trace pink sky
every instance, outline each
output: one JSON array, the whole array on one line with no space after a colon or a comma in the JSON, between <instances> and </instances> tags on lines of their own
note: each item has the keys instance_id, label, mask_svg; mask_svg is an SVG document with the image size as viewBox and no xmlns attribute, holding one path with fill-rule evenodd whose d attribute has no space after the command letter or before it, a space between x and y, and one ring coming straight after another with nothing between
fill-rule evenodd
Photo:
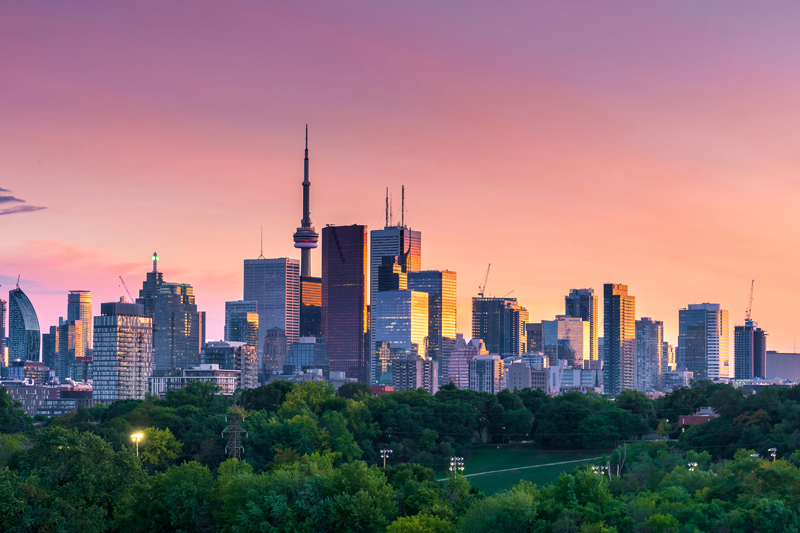
<instances>
[{"instance_id":1,"label":"pink sky","mask_svg":"<svg viewBox=\"0 0 800 533\"><path fill-rule=\"evenodd\" d=\"M66 290L90 289L97 303L120 297L119 274L137 292L156 249L166 280L193 283L199 308L208 312L208 338L221 338L225 301L242 297L242 260L259 255L259 227L264 226L264 255L298 257L290 237L300 221L304 124L310 127L312 219L316 225L362 223L373 229L382 226L384 190L389 186L397 199L405 183L409 225L423 232L423 268L457 270L459 279L459 330L469 336L469 305L490 261L489 294L513 293L537 322L563 312L563 297L570 289L625 282L636 297L637 315L664 320L668 341L676 342L678 309L690 303L718 302L731 312L731 326L743 323L751 278L756 280L754 319L769 332L769 349L792 350L795 340L796 265L800 257L800 132L800 7L794 3L704 2L539 2L535 3L385 2L68 2L11 1L0 4L0 189L24 202L4 201L0 209L41 206L41 210L0 215L0 282L6 291L21 273L21 286L35 304L43 331L66 314Z\"/></svg>"}]
</instances>

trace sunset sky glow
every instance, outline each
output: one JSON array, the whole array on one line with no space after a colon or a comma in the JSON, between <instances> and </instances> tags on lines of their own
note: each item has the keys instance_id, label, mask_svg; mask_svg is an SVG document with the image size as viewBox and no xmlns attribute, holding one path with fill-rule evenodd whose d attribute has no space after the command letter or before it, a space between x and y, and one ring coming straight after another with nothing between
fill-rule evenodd
<instances>
[{"instance_id":1,"label":"sunset sky glow","mask_svg":"<svg viewBox=\"0 0 800 533\"><path fill-rule=\"evenodd\" d=\"M593 287L602 296L602 283L625 283L636 298L636 316L664 320L666 340L677 342L678 310L691 303L716 302L730 311L731 355L734 325L743 324L751 279L755 279L754 320L769 333L768 348L791 352L795 343L800 246L800 4L793 2L429 2L51 2L18 0L0 3L0 295L19 283L35 305L43 332L66 314L68 289L91 289L96 307L123 294L117 275L138 293L155 250L166 280L193 284L199 309L208 312L208 339L222 338L225 300L242 299L243 260L259 256L259 228L264 227L264 256L300 258L291 238L301 219L304 127L309 124L312 220L319 232L327 224L366 224L372 230L383 226L385 187L392 191L398 216L401 183L406 186L407 222L421 232L424 268L458 271L459 331L470 337L470 302L491 262L488 295L513 294L537 322L564 313L564 295L572 288ZM320 275L320 251L313 254L313 275Z\"/></svg>"}]
</instances>

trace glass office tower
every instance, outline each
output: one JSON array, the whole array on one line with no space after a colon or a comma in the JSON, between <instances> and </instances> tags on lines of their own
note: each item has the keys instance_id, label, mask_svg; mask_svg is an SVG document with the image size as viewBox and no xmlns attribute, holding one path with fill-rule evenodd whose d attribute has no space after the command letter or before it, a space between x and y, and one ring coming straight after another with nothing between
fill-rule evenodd
<instances>
[{"instance_id":1,"label":"glass office tower","mask_svg":"<svg viewBox=\"0 0 800 533\"><path fill-rule=\"evenodd\" d=\"M38 318L31 302L22 290L18 287L9 292L9 334L8 338L9 360L40 361L40 350L41 336Z\"/></svg>"},{"instance_id":2,"label":"glass office tower","mask_svg":"<svg viewBox=\"0 0 800 533\"><path fill-rule=\"evenodd\" d=\"M428 293L408 290L393 290L378 292L374 316L376 347L375 364L372 382L391 383L391 378L385 375L391 371L391 364L396 360L405 359L411 356L426 358L426 347L428 343L429 321L429 310Z\"/></svg>"},{"instance_id":3,"label":"glass office tower","mask_svg":"<svg viewBox=\"0 0 800 533\"><path fill-rule=\"evenodd\" d=\"M767 380L767 370L766 357L767 347L766 332L758 327L757 323L747 319L744 326L735 326L734 339L734 358L735 366L734 371L736 379L750 379L757 377Z\"/></svg>"},{"instance_id":4,"label":"glass office tower","mask_svg":"<svg viewBox=\"0 0 800 533\"><path fill-rule=\"evenodd\" d=\"M169 370L175 368L186 368L193 365L199 364L201 335L200 318L195 301L192 285L186 284L163 282L160 287L155 303L153 320L154 324L154 347L155 369L160 370Z\"/></svg>"},{"instance_id":5,"label":"glass office tower","mask_svg":"<svg viewBox=\"0 0 800 533\"><path fill-rule=\"evenodd\" d=\"M439 385L445 385L448 372L448 359L455 343L457 319L457 272L445 270L441 271L427 270L418 272L412 272L408 274L408 289L428 293L429 303L428 357L435 359L439 362L438 367Z\"/></svg>"},{"instance_id":6,"label":"glass office tower","mask_svg":"<svg viewBox=\"0 0 800 533\"><path fill-rule=\"evenodd\" d=\"M662 368L663 356L663 322L654 320L646 316L635 322L637 373L637 390L648 391L660 390L660 378L662 373L669 368Z\"/></svg>"},{"instance_id":7,"label":"glass office tower","mask_svg":"<svg viewBox=\"0 0 800 533\"><path fill-rule=\"evenodd\" d=\"M244 260L244 288L243 301L258 301L259 327L259 350L263 352L263 345L267 330L277 327L285 331L289 343L295 342L299 337L300 315L300 261L288 258L260 259Z\"/></svg>"},{"instance_id":8,"label":"glass office tower","mask_svg":"<svg viewBox=\"0 0 800 533\"><path fill-rule=\"evenodd\" d=\"M322 333L325 338L330 367L330 371L345 371L348 377L356 378L365 383L368 383L368 331L369 325L367 283L367 227L362 225L328 226L322 230Z\"/></svg>"},{"instance_id":9,"label":"glass office tower","mask_svg":"<svg viewBox=\"0 0 800 533\"><path fill-rule=\"evenodd\" d=\"M584 361L590 361L590 350L591 342L589 322L577 317L565 316L558 316L553 321L541 321L543 352L548 358L550 366L557 366L557 360L566 360L568 365L578 369L584 368Z\"/></svg>"},{"instance_id":10,"label":"glass office tower","mask_svg":"<svg viewBox=\"0 0 800 533\"><path fill-rule=\"evenodd\" d=\"M300 337L317 337L321 336L322 304L322 290L321 285L322 279L318 277L300 276L300 316L299 333Z\"/></svg>"},{"instance_id":11,"label":"glass office tower","mask_svg":"<svg viewBox=\"0 0 800 533\"><path fill-rule=\"evenodd\" d=\"M679 309L679 331L677 357L678 370L687 370L692 372L695 380L713 379L721 377L733 377L733 368L730 360L729 343L728 310L722 310L719 304L704 303L702 304L690 304L687 309Z\"/></svg>"},{"instance_id":12,"label":"glass office tower","mask_svg":"<svg viewBox=\"0 0 800 533\"><path fill-rule=\"evenodd\" d=\"M93 317L92 304L92 296L90 291L82 290L70 290L68 296L67 321L80 321L84 330L81 334L82 344L82 351L85 356L91 356L93 344L92 339L92 321Z\"/></svg>"}]
</instances>

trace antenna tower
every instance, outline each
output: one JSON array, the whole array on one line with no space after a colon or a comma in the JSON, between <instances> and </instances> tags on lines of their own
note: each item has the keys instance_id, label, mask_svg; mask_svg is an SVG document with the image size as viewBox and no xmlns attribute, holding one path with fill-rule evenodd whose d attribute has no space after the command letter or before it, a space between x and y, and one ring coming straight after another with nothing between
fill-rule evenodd
<instances>
[{"instance_id":1,"label":"antenna tower","mask_svg":"<svg viewBox=\"0 0 800 533\"><path fill-rule=\"evenodd\" d=\"M405 213L404 194L404 185L402 185L401 188L401 227L405 228L404 217Z\"/></svg>"},{"instance_id":2,"label":"antenna tower","mask_svg":"<svg viewBox=\"0 0 800 533\"><path fill-rule=\"evenodd\" d=\"M386 202L385 211L385 227L389 227L389 197L388 186L386 189L386 195L385 204Z\"/></svg>"},{"instance_id":3,"label":"antenna tower","mask_svg":"<svg viewBox=\"0 0 800 533\"><path fill-rule=\"evenodd\" d=\"M260 254L258 258L256 259L265 259L265 257L263 255L263 226L261 226L261 235Z\"/></svg>"},{"instance_id":4,"label":"antenna tower","mask_svg":"<svg viewBox=\"0 0 800 533\"><path fill-rule=\"evenodd\" d=\"M229 421L227 416L226 421L230 423L222 432L222 438L228 432L228 441L225 450L229 457L237 459L237 461L241 461L241 454L244 453L244 448L241 443L241 434L247 436L247 432L241 428L241 423L244 418L241 407L235 405L230 409L231 415Z\"/></svg>"}]
</instances>

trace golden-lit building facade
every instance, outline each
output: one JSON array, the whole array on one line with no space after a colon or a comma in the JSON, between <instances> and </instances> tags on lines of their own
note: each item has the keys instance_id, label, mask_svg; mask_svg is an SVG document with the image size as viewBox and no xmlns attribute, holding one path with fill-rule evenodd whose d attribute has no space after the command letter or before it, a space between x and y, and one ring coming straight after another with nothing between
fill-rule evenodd
<instances>
[{"instance_id":1,"label":"golden-lit building facade","mask_svg":"<svg viewBox=\"0 0 800 533\"><path fill-rule=\"evenodd\" d=\"M429 308L428 293L408 290L378 292L374 314L376 347L375 362L375 376L373 380L380 382L383 375L391 371L391 365L394 359L416 356L427 359L427 351L429 324Z\"/></svg>"}]
</instances>

